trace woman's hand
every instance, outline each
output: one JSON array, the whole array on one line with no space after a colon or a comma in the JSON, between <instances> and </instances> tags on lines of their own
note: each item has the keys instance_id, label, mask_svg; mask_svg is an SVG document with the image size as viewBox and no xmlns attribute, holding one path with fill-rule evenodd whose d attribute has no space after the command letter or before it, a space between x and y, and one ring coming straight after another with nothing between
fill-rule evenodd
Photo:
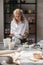
<instances>
[{"instance_id":1,"label":"woman's hand","mask_svg":"<svg viewBox=\"0 0 43 65\"><path fill-rule=\"evenodd\" d=\"M23 36L23 38L27 37L28 35L28 33L26 31Z\"/></svg>"},{"instance_id":2,"label":"woman's hand","mask_svg":"<svg viewBox=\"0 0 43 65\"><path fill-rule=\"evenodd\" d=\"M9 36L12 37L15 35L12 33L11 32Z\"/></svg>"}]
</instances>

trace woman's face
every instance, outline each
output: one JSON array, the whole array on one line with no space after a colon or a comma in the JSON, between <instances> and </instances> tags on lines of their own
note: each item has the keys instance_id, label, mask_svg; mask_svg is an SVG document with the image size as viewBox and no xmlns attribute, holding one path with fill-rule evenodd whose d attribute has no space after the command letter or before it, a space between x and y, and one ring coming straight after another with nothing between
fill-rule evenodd
<instances>
[{"instance_id":1,"label":"woman's face","mask_svg":"<svg viewBox=\"0 0 43 65\"><path fill-rule=\"evenodd\" d=\"M14 18L15 16L16 20L21 21L21 17L20 13L16 12L18 13L15 13Z\"/></svg>"}]
</instances>

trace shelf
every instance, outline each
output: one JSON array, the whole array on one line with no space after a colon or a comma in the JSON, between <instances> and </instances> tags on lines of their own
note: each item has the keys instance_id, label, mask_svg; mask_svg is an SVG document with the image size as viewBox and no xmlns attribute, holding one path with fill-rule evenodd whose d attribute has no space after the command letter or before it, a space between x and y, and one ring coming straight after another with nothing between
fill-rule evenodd
<instances>
[{"instance_id":1,"label":"shelf","mask_svg":"<svg viewBox=\"0 0 43 65\"><path fill-rule=\"evenodd\" d=\"M7 4L19 4L21 3L17 3L11 2L13 3L5 3L7 2L3 3L6 5Z\"/></svg>"},{"instance_id":2,"label":"shelf","mask_svg":"<svg viewBox=\"0 0 43 65\"><path fill-rule=\"evenodd\" d=\"M37 14L35 10L34 12L32 9L32 13L28 13L27 11L29 10L25 11L24 9L24 14Z\"/></svg>"},{"instance_id":3,"label":"shelf","mask_svg":"<svg viewBox=\"0 0 43 65\"><path fill-rule=\"evenodd\" d=\"M25 13L24 11L24 14L38 14L36 12L34 13ZM4 12L4 14L12 14L12 12L6 13L8 12Z\"/></svg>"},{"instance_id":4,"label":"shelf","mask_svg":"<svg viewBox=\"0 0 43 65\"><path fill-rule=\"evenodd\" d=\"M35 13L23 13L26 14L37 14Z\"/></svg>"},{"instance_id":5,"label":"shelf","mask_svg":"<svg viewBox=\"0 0 43 65\"><path fill-rule=\"evenodd\" d=\"M34 5L38 3L17 3L11 2L13 3L5 3L7 2L3 3L6 5L7 4L29 4Z\"/></svg>"},{"instance_id":6,"label":"shelf","mask_svg":"<svg viewBox=\"0 0 43 65\"><path fill-rule=\"evenodd\" d=\"M12 12L8 13L6 12L3 14L12 14Z\"/></svg>"},{"instance_id":7,"label":"shelf","mask_svg":"<svg viewBox=\"0 0 43 65\"><path fill-rule=\"evenodd\" d=\"M6 13L8 12L4 12L4 14L11 14L13 12ZM26 14L38 14L36 13L23 13Z\"/></svg>"},{"instance_id":8,"label":"shelf","mask_svg":"<svg viewBox=\"0 0 43 65\"><path fill-rule=\"evenodd\" d=\"M7 22L3 24L8 24L8 25L12 22Z\"/></svg>"},{"instance_id":9,"label":"shelf","mask_svg":"<svg viewBox=\"0 0 43 65\"><path fill-rule=\"evenodd\" d=\"M35 24L35 22L29 22L29 24Z\"/></svg>"},{"instance_id":10,"label":"shelf","mask_svg":"<svg viewBox=\"0 0 43 65\"><path fill-rule=\"evenodd\" d=\"M30 33L28 34L35 35L35 33L34 33Z\"/></svg>"},{"instance_id":11,"label":"shelf","mask_svg":"<svg viewBox=\"0 0 43 65\"><path fill-rule=\"evenodd\" d=\"M25 4L28 5L26 4L30 5L28 4L34 5L38 3L19 3L21 4Z\"/></svg>"},{"instance_id":12,"label":"shelf","mask_svg":"<svg viewBox=\"0 0 43 65\"><path fill-rule=\"evenodd\" d=\"M11 34L9 33L11 32L7 33L4 34L8 35Z\"/></svg>"}]
</instances>

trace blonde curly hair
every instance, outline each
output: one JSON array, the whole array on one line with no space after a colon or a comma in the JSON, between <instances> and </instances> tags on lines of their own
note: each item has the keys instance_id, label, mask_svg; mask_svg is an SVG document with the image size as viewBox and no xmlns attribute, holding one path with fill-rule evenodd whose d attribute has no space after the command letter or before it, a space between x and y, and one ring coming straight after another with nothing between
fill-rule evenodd
<instances>
[{"instance_id":1,"label":"blonde curly hair","mask_svg":"<svg viewBox=\"0 0 43 65\"><path fill-rule=\"evenodd\" d=\"M26 18L23 13L23 10L19 9L15 9L13 12L13 18L17 12L20 16L21 14L21 22L23 22L27 19ZM18 21L15 17L16 22L18 22Z\"/></svg>"}]
</instances>

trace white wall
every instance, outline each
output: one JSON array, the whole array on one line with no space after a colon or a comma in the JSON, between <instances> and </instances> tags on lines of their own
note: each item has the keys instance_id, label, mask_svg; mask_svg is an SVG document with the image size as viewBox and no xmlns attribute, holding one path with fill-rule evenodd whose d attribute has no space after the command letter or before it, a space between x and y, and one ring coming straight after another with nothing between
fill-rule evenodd
<instances>
[{"instance_id":1,"label":"white wall","mask_svg":"<svg viewBox=\"0 0 43 65\"><path fill-rule=\"evenodd\" d=\"M3 23L4 23L3 16L3 0L0 0L0 42L1 42L4 36L4 31L2 30L4 30L3 26L4 28Z\"/></svg>"},{"instance_id":2,"label":"white wall","mask_svg":"<svg viewBox=\"0 0 43 65\"><path fill-rule=\"evenodd\" d=\"M43 0L38 0L38 6L37 11L38 9L38 13L37 20L38 18L37 25L37 37L38 41L43 39Z\"/></svg>"}]
</instances>

